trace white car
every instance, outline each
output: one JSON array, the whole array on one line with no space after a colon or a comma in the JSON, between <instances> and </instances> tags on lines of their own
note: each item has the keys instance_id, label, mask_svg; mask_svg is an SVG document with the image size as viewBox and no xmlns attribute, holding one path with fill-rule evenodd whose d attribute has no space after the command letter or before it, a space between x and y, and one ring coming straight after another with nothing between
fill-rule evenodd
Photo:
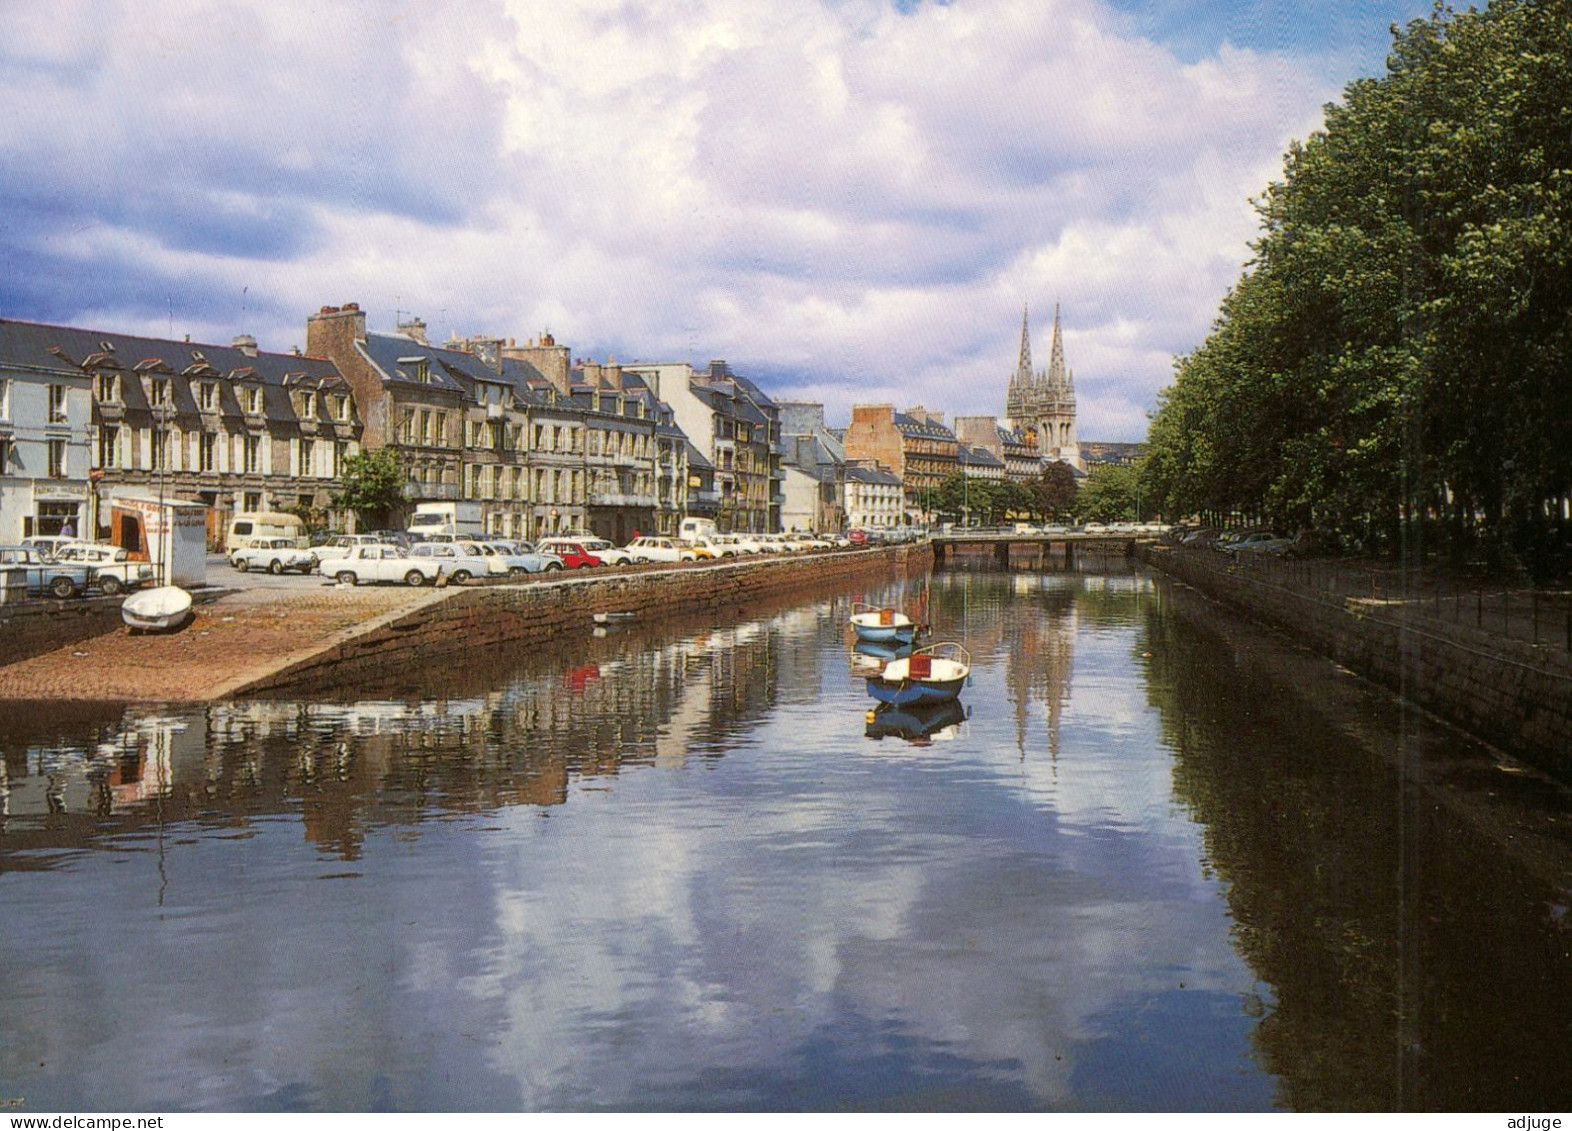
<instances>
[{"instance_id":1,"label":"white car","mask_svg":"<svg viewBox=\"0 0 1572 1131\"><path fill-rule=\"evenodd\" d=\"M675 563L697 561L697 556L694 551L680 545L675 539L663 537L644 536L631 541L626 548L635 562L652 562Z\"/></svg>"},{"instance_id":2,"label":"white car","mask_svg":"<svg viewBox=\"0 0 1572 1131\"><path fill-rule=\"evenodd\" d=\"M459 542L423 542L413 547L409 555L412 560L419 562L429 561L435 563L452 582L462 583L474 577L485 577L491 573L491 560L475 543Z\"/></svg>"},{"instance_id":3,"label":"white car","mask_svg":"<svg viewBox=\"0 0 1572 1131\"><path fill-rule=\"evenodd\" d=\"M729 547L741 554L754 555L764 552L761 544L753 538L747 535L734 533L711 535L710 540L718 545Z\"/></svg>"},{"instance_id":4,"label":"white car","mask_svg":"<svg viewBox=\"0 0 1572 1131\"><path fill-rule=\"evenodd\" d=\"M413 587L435 582L441 571L440 565L433 557L417 558L405 555L397 547L375 544L354 547L347 555L331 560L332 576L341 583L350 585L378 582L401 582Z\"/></svg>"},{"instance_id":5,"label":"white car","mask_svg":"<svg viewBox=\"0 0 1572 1131\"><path fill-rule=\"evenodd\" d=\"M231 564L237 570L243 572L252 569L265 569L276 576L288 570L296 570L310 574L317 565L317 558L311 551L298 548L292 539L279 537L264 537L251 540L250 544L231 553Z\"/></svg>"},{"instance_id":6,"label":"white car","mask_svg":"<svg viewBox=\"0 0 1572 1131\"><path fill-rule=\"evenodd\" d=\"M75 536L61 535L35 535L24 538L20 545L36 552L47 561L56 560L59 552L62 548L80 543L81 539Z\"/></svg>"},{"instance_id":7,"label":"white car","mask_svg":"<svg viewBox=\"0 0 1572 1131\"><path fill-rule=\"evenodd\" d=\"M331 561L350 555L354 549L362 546L375 545L379 546L388 544L377 536L361 534L343 534L333 536L325 542L311 549L317 564L317 570L325 576L332 574Z\"/></svg>"},{"instance_id":8,"label":"white car","mask_svg":"<svg viewBox=\"0 0 1572 1131\"><path fill-rule=\"evenodd\" d=\"M687 541L690 546L708 551L710 557L717 559L740 556L743 552L737 544L723 540L724 536L717 535L713 536L697 537Z\"/></svg>"},{"instance_id":9,"label":"white car","mask_svg":"<svg viewBox=\"0 0 1572 1131\"><path fill-rule=\"evenodd\" d=\"M505 541L477 543L478 547L489 559L492 574L518 574L559 571L564 568L564 561L556 554L537 552L527 542L519 543Z\"/></svg>"},{"instance_id":10,"label":"white car","mask_svg":"<svg viewBox=\"0 0 1572 1131\"><path fill-rule=\"evenodd\" d=\"M89 567L89 584L96 584L104 595L111 596L153 582L154 570L149 561L131 561L128 551L121 547L88 543L72 543L60 547L55 558L56 562L81 564Z\"/></svg>"}]
</instances>

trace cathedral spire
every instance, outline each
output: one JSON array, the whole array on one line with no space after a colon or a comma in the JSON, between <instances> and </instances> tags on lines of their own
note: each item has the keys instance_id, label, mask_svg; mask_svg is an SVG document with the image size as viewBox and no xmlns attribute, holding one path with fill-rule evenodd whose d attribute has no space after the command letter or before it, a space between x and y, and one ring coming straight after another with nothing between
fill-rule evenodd
<instances>
[{"instance_id":1,"label":"cathedral spire","mask_svg":"<svg viewBox=\"0 0 1572 1131\"><path fill-rule=\"evenodd\" d=\"M1060 323L1059 303L1055 301L1054 316L1051 340L1050 359L1047 374L1047 385L1054 390L1066 389L1068 378L1065 364Z\"/></svg>"},{"instance_id":2,"label":"cathedral spire","mask_svg":"<svg viewBox=\"0 0 1572 1131\"><path fill-rule=\"evenodd\" d=\"M1029 388L1032 378L1032 365L1028 321L1028 306L1023 302L1023 311L1020 346L1017 370L1011 382L1012 386L1021 389Z\"/></svg>"}]
</instances>

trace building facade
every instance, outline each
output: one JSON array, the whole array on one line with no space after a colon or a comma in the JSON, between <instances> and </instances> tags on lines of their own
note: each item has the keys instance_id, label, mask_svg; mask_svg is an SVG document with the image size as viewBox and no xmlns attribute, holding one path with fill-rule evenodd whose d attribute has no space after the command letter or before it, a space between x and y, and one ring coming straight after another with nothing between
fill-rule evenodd
<instances>
[{"instance_id":1,"label":"building facade","mask_svg":"<svg viewBox=\"0 0 1572 1131\"><path fill-rule=\"evenodd\" d=\"M874 462L895 473L902 485L907 523L926 524L934 521L934 500L943 481L960 470L956 435L944 425L942 415L916 405L900 413L887 405L853 405L851 421L844 435L843 446L847 459Z\"/></svg>"},{"instance_id":2,"label":"building facade","mask_svg":"<svg viewBox=\"0 0 1572 1131\"><path fill-rule=\"evenodd\" d=\"M0 319L0 543L13 544L32 535L56 535L69 526L72 533L82 534L93 519L91 499L92 415L91 375L82 366L83 346L74 344L74 357L57 341L70 331Z\"/></svg>"},{"instance_id":3,"label":"building facade","mask_svg":"<svg viewBox=\"0 0 1572 1131\"><path fill-rule=\"evenodd\" d=\"M301 356L260 351L250 335L240 335L227 347L93 330L8 323L0 353L45 356L61 371L74 370L82 392L80 408L67 399L54 429L70 425L73 415L86 438L80 453L82 496L32 515L32 533L58 532L68 517L78 535L102 538L110 536L110 505L119 497L156 495L208 505L209 544L221 543L230 516L241 511L289 511L318 526L333 522L332 495L340 488L344 459L360 450L362 429L352 389L332 363ZM68 457L64 471L76 466Z\"/></svg>"},{"instance_id":4,"label":"building facade","mask_svg":"<svg viewBox=\"0 0 1572 1131\"><path fill-rule=\"evenodd\" d=\"M954 430L960 443L987 450L1004 462L1006 479L1015 482L1028 482L1039 477L1044 465L1034 436L1030 438L1012 429L1004 427L994 416L965 416L956 418Z\"/></svg>"},{"instance_id":5,"label":"building facade","mask_svg":"<svg viewBox=\"0 0 1572 1131\"><path fill-rule=\"evenodd\" d=\"M674 421L713 468L716 525L724 532L777 532L781 527L781 509L785 500L779 413L774 401L748 379L732 370L724 360L715 360L704 371L695 371L687 363L634 363L623 366L625 372L638 375L660 400L670 406Z\"/></svg>"},{"instance_id":6,"label":"building facade","mask_svg":"<svg viewBox=\"0 0 1572 1131\"><path fill-rule=\"evenodd\" d=\"M844 507L849 529L874 530L888 530L903 525L905 516L905 496L900 478L892 472L882 468L873 462L848 459L843 471L844 493Z\"/></svg>"}]
</instances>

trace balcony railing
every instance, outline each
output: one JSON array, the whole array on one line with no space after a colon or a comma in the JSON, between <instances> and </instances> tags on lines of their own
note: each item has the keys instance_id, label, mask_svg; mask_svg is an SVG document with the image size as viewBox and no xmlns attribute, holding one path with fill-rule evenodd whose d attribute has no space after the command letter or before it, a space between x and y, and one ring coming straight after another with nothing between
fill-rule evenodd
<instances>
[{"instance_id":1,"label":"balcony railing","mask_svg":"<svg viewBox=\"0 0 1572 1131\"><path fill-rule=\"evenodd\" d=\"M413 502L458 500L463 496L458 484L431 484L410 481L406 483L404 492L406 499Z\"/></svg>"},{"instance_id":2,"label":"balcony railing","mask_svg":"<svg viewBox=\"0 0 1572 1131\"><path fill-rule=\"evenodd\" d=\"M589 506L622 507L655 507L655 499L653 495L638 494L592 493L588 499Z\"/></svg>"}]
</instances>

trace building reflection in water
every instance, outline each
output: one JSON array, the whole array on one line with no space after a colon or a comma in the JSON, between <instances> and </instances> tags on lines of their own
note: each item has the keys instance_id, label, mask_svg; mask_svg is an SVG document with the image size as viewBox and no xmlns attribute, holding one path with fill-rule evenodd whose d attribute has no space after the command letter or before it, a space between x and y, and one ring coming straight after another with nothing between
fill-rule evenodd
<instances>
[{"instance_id":1,"label":"building reflection in water","mask_svg":"<svg viewBox=\"0 0 1572 1131\"><path fill-rule=\"evenodd\" d=\"M73 709L68 723L50 706L15 705L1 718L0 869L39 866L50 858L33 854L126 831L149 821L241 822L263 815L298 811L307 838L328 853L355 860L369 825L412 824L442 811L473 812L514 805L555 806L567 800L572 782L617 774L623 767L718 756L777 700L781 665L807 665L824 607L658 641L631 633L579 646L578 662L563 666L561 654L544 657L495 689L443 699L378 700L343 703L253 700L188 708L100 708L86 712L98 740L81 741L83 709Z\"/></svg>"}]
</instances>

